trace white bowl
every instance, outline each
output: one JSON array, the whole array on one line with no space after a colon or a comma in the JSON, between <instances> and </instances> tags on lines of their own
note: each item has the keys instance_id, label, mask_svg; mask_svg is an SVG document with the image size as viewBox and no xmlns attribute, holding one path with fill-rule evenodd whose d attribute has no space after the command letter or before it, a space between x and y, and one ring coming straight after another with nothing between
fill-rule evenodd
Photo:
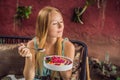
<instances>
[{"instance_id":1,"label":"white bowl","mask_svg":"<svg viewBox=\"0 0 120 80\"><path fill-rule=\"evenodd\" d=\"M54 55L52 56L48 56L44 57L44 66L49 69L51 70L58 71L64 71L72 69L73 63L73 62L70 58L62 56ZM62 62L61 65L58 65L46 63L46 58L52 58L53 57L58 57L63 58L67 61L68 59L70 62L70 64L66 65L65 66Z\"/></svg>"}]
</instances>

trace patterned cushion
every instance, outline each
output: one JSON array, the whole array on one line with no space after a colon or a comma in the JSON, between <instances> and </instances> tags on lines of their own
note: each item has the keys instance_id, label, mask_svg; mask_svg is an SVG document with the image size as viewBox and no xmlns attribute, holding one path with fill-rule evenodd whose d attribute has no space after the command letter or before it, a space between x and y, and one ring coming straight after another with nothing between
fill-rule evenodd
<instances>
[{"instance_id":1,"label":"patterned cushion","mask_svg":"<svg viewBox=\"0 0 120 80\"><path fill-rule=\"evenodd\" d=\"M81 58L82 48L83 50L82 46L75 44L74 43L75 47L75 55L73 63L72 74L71 80L78 80L79 78L80 66ZM79 69L79 70L78 71L78 69Z\"/></svg>"}]
</instances>

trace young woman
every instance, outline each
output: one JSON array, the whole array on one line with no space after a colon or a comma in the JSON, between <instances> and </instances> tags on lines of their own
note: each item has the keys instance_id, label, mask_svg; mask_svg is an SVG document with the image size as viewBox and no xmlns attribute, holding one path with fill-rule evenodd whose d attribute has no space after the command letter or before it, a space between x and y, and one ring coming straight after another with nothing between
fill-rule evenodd
<instances>
[{"instance_id":1,"label":"young woman","mask_svg":"<svg viewBox=\"0 0 120 80\"><path fill-rule=\"evenodd\" d=\"M65 71L56 72L58 71L52 71L48 69L43 66L43 57L50 55L59 55L66 56L72 59L73 61L74 57L75 50L74 46L69 40L65 39L62 38L64 27L64 23L63 18L61 12L57 9L53 7L47 6L40 10L40 11L37 18L36 25L36 35L32 40L27 43L27 47L30 47L28 48L27 49L25 45L21 43L20 47L18 48L19 52L19 54L23 57L25 57L25 62L24 71L23 73L26 80L44 80L49 79L47 80L53 79L51 80L57 79L55 80L60 80L60 78L61 76L63 80L70 80L71 76L71 70ZM45 52L37 52L34 50L29 48L44 48L45 50ZM47 78L50 76L50 79ZM37 79L38 78L40 79Z\"/></svg>"}]
</instances>

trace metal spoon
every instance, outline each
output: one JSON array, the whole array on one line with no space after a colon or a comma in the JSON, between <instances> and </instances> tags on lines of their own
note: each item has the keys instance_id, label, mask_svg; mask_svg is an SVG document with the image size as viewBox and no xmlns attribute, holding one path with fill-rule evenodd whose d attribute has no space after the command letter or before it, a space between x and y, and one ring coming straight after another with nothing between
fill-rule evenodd
<instances>
[{"instance_id":1,"label":"metal spoon","mask_svg":"<svg viewBox=\"0 0 120 80\"><path fill-rule=\"evenodd\" d=\"M36 48L24 47L27 48L32 49L39 52L44 52L46 50L43 48Z\"/></svg>"}]
</instances>

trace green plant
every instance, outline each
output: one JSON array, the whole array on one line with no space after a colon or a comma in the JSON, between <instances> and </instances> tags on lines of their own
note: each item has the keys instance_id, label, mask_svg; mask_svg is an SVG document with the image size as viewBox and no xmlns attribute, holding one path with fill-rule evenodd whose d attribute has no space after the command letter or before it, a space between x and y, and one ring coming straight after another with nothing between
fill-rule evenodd
<instances>
[{"instance_id":1,"label":"green plant","mask_svg":"<svg viewBox=\"0 0 120 80\"><path fill-rule=\"evenodd\" d=\"M29 19L29 17L31 13L32 6L18 6L16 12L16 14L14 16L14 29L15 31L15 27L16 25L21 27L22 25L22 21L25 19Z\"/></svg>"},{"instance_id":2,"label":"green plant","mask_svg":"<svg viewBox=\"0 0 120 80\"><path fill-rule=\"evenodd\" d=\"M101 70L101 74L105 76L106 77L110 77L116 75L117 71L117 67L114 65L110 63L100 62L100 64L98 65L100 65L99 69Z\"/></svg>"},{"instance_id":3,"label":"green plant","mask_svg":"<svg viewBox=\"0 0 120 80\"><path fill-rule=\"evenodd\" d=\"M82 16L84 12L85 12L88 7L89 6L95 3L95 0L86 0L85 3L85 5L84 6L79 8L78 6L78 8L74 8L73 20L74 22L84 24L83 19L82 21Z\"/></svg>"},{"instance_id":4,"label":"green plant","mask_svg":"<svg viewBox=\"0 0 120 80\"><path fill-rule=\"evenodd\" d=\"M117 80L120 80L120 77L118 77Z\"/></svg>"},{"instance_id":5,"label":"green plant","mask_svg":"<svg viewBox=\"0 0 120 80\"><path fill-rule=\"evenodd\" d=\"M103 77L103 80L120 80L120 76L118 76L118 69L119 67L111 63L109 59L109 54L106 54L105 56L105 60L104 61L100 61L97 59L90 59L91 70L94 70L97 76L98 75Z\"/></svg>"},{"instance_id":6,"label":"green plant","mask_svg":"<svg viewBox=\"0 0 120 80\"><path fill-rule=\"evenodd\" d=\"M32 7L30 6L18 6L17 9L15 16L16 19L28 19L30 14L31 14L31 11Z\"/></svg>"}]
</instances>

